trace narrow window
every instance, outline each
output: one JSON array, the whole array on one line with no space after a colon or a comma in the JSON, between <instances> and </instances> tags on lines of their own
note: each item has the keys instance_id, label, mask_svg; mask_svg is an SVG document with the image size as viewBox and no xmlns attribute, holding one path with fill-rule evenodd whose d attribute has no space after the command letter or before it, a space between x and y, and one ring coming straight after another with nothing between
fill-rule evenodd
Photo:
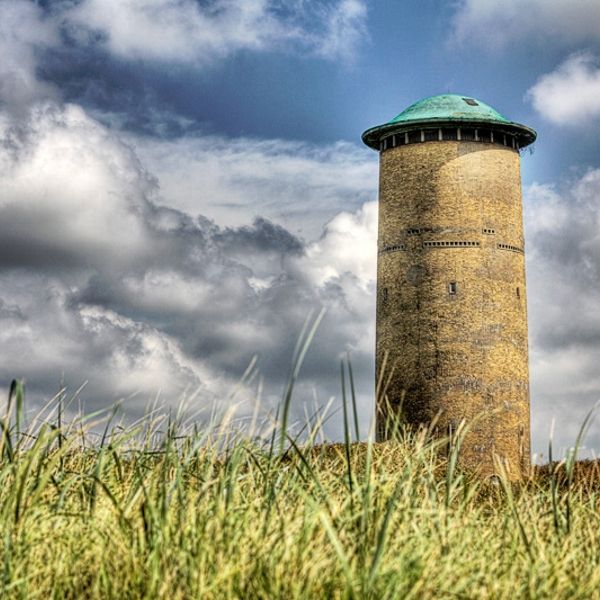
<instances>
[{"instance_id":1,"label":"narrow window","mask_svg":"<svg viewBox=\"0 0 600 600\"><path fill-rule=\"evenodd\" d=\"M387 302L388 298L388 289L386 286L382 291L382 301L383 303Z\"/></svg>"},{"instance_id":2,"label":"narrow window","mask_svg":"<svg viewBox=\"0 0 600 600\"><path fill-rule=\"evenodd\" d=\"M521 298L520 289L518 286L516 289L516 295L519 300Z\"/></svg>"},{"instance_id":3,"label":"narrow window","mask_svg":"<svg viewBox=\"0 0 600 600\"><path fill-rule=\"evenodd\" d=\"M462 98L465 103L471 106L478 106L478 104L474 99L470 98Z\"/></svg>"},{"instance_id":4,"label":"narrow window","mask_svg":"<svg viewBox=\"0 0 600 600\"><path fill-rule=\"evenodd\" d=\"M457 293L457 283L453 281L448 283L448 293L451 295L456 295Z\"/></svg>"}]
</instances>

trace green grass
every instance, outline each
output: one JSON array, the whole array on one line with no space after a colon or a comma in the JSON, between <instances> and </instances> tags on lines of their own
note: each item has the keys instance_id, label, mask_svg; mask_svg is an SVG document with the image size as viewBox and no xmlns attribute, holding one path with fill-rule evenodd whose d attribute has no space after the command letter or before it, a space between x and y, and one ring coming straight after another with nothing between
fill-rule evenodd
<instances>
[{"instance_id":1,"label":"green grass","mask_svg":"<svg viewBox=\"0 0 600 600\"><path fill-rule=\"evenodd\" d=\"M382 444L356 443L352 377L349 400L344 390L345 444L315 445L318 423L303 432L303 444L280 428L289 420L289 406L282 408L279 429L271 436L243 436L227 419L200 429L177 418L148 418L125 429L110 416L94 445L90 443L93 422L80 419L64 422L62 402L25 428L22 385L14 382L0 440L0 592L1 598L377 598L599 598L600 582L600 474L579 481L574 462L549 468L517 487L502 480L495 486L466 477L446 455L446 440L432 440L426 431L415 433L400 427L396 439Z\"/></svg>"}]
</instances>

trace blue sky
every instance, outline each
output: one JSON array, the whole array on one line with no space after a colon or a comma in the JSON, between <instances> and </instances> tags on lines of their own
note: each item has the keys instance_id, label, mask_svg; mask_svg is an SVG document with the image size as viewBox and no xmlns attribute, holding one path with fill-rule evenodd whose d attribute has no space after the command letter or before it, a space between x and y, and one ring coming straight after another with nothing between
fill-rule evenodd
<instances>
[{"instance_id":1,"label":"blue sky","mask_svg":"<svg viewBox=\"0 0 600 600\"><path fill-rule=\"evenodd\" d=\"M236 137L279 138L325 143L343 140L357 142L364 128L392 117L418 98L445 92L466 93L488 101L504 114L535 126L546 143L535 148L541 159L524 163L525 182L560 177L572 162L589 161L598 151L598 137L585 130L575 132L552 126L537 114L526 94L542 74L553 71L569 54L594 47L594 36L585 32L549 42L534 22L515 46L509 35L491 45L481 31L456 32L460 13L456 3L426 0L418 3L364 3L365 14L356 25L356 41L338 55L326 58L291 44L258 51L244 48L206 64L195 57L166 61L143 58L110 60L103 44L74 49L72 45L60 48L54 61L49 61L48 76L64 84L66 98L100 110L125 110L131 127L141 127L148 122L148 111L158 109L188 120L188 129ZM498 27L483 18L471 27ZM527 7L523 5L523 19L527 19ZM556 147L569 147L568 154Z\"/></svg>"},{"instance_id":2,"label":"blue sky","mask_svg":"<svg viewBox=\"0 0 600 600\"><path fill-rule=\"evenodd\" d=\"M276 402L287 375L295 338L309 310L328 310L307 361L295 415L301 419L305 406L339 397L338 364L341 353L352 353L365 425L372 410L377 172L377 155L360 144L362 130L387 120L421 97L449 92L478 97L509 118L536 128L539 136L532 153L522 153L528 277L534 451L543 453L553 417L559 446L570 445L586 412L600 396L600 235L600 4L594 0L479 0L392 2L347 0L0 0L0 258L1 378L6 383L14 376L26 376L30 397L37 403L53 394L62 376L71 390L88 381L80 398L91 409L122 399L125 412L136 414L160 391L164 404L177 405L185 395L202 412L214 401L226 408L231 388L256 353L267 407ZM250 385L239 398L241 415L249 411L257 393ZM589 448L600 449L598 427L589 435ZM340 431L333 418L327 432L334 437Z\"/></svg>"}]
</instances>

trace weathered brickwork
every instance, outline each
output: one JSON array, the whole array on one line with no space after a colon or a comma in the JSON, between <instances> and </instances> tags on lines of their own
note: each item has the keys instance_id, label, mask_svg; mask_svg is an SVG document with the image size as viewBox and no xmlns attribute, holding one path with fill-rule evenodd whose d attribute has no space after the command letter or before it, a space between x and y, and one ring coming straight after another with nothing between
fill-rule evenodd
<instances>
[{"instance_id":1,"label":"weathered brickwork","mask_svg":"<svg viewBox=\"0 0 600 600\"><path fill-rule=\"evenodd\" d=\"M380 153L380 174L376 362L379 375L386 359L381 388L394 368L384 394L378 394L378 438L385 438L386 408L402 412L403 418L413 424L429 424L437 417L437 429L445 434L456 429L463 418L472 423L461 453L463 464L487 476L495 472L495 455L505 462L511 477L518 478L530 468L528 352L524 250L519 152L503 146L467 141L433 141L391 148Z\"/></svg>"}]
</instances>

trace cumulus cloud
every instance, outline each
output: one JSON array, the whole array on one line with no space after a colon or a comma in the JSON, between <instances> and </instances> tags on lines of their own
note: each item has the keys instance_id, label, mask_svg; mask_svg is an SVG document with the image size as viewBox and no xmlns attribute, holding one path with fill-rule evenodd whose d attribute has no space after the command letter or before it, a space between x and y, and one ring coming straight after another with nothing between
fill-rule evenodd
<instances>
[{"instance_id":1,"label":"cumulus cloud","mask_svg":"<svg viewBox=\"0 0 600 600\"><path fill-rule=\"evenodd\" d=\"M457 7L453 22L453 38L461 43L471 39L489 46L502 47L514 40L532 39L546 43L550 40L555 44L568 44L600 41L600 30L598 26L600 19L600 4L595 0L461 0Z\"/></svg>"},{"instance_id":2,"label":"cumulus cloud","mask_svg":"<svg viewBox=\"0 0 600 600\"><path fill-rule=\"evenodd\" d=\"M315 241L304 241L283 227L263 217L225 228L204 216L165 206L156 180L144 168L133 148L77 107L46 103L32 108L28 119L13 120L5 116L0 123L0 185L4 192L0 204L0 312L3 348L12 349L0 367L3 381L24 374L39 397L53 394L63 373L72 387L89 380L84 397L90 407L103 406L121 397L128 397L126 408L135 414L161 389L167 400L178 402L185 390L196 393L202 407L217 398L222 404L254 354L267 383L267 398L276 398L286 380L295 339L309 310L324 307L330 309L305 368L306 384L326 397L337 392L336 363L342 351L353 351L357 375L372 369L376 220L374 203L334 217ZM371 377L364 377L360 386L364 419L369 419ZM312 159L315 180L321 177L319 160ZM304 156L303 179L311 176L308 158Z\"/></svg>"},{"instance_id":3,"label":"cumulus cloud","mask_svg":"<svg viewBox=\"0 0 600 600\"><path fill-rule=\"evenodd\" d=\"M295 339L310 309L330 308L320 331L321 341L306 360L304 389L324 400L337 392L336 362L341 352L353 350L357 376L372 368L373 273L363 266L358 275L352 272L352 259L363 265L375 252L374 207L361 205L374 196L375 164L363 165L363 152L346 143L323 147L287 142L188 137L172 143L121 135L96 121L81 106L52 101L56 89L38 79L38 50L57 43L56 23L71 4L55 5L54 21L33 3L10 1L2 4L1 41L10 61L4 62L3 84L17 71L25 84L5 87L0 115L0 310L2 347L11 350L3 355L0 378L27 376L31 397L41 399L54 394L62 377L72 389L88 381L83 397L90 410L126 397L125 409L134 415L161 390L165 402L179 402L184 394L193 394L204 408L214 400L225 406L235 382L255 354L266 381L266 404L277 398L288 374ZM276 222L317 209L318 216L304 221L303 233L318 239L308 242ZM365 377L366 388L359 383L364 419L369 419L371 377ZM358 13L354 2L340 4L349 19ZM356 241L372 236L371 252ZM230 223L228 227L218 226L214 218Z\"/></svg>"},{"instance_id":4,"label":"cumulus cloud","mask_svg":"<svg viewBox=\"0 0 600 600\"><path fill-rule=\"evenodd\" d=\"M294 342L309 309L328 309L303 371L302 399L323 401L339 393L336 364L342 352L352 351L363 423L372 415L376 225L376 159L350 144L314 145L278 140L227 139L215 136L189 136L170 142L114 133L79 106L52 101L59 91L38 78L39 53L58 44L57 23L64 18L76 19L95 2L59 3L51 16L31 1L5 0L0 5L0 48L5 59L0 67L0 305L1 380L7 383L13 376L26 375L31 395L41 399L55 393L63 375L71 389L88 380L83 399L93 409L126 397L125 409L134 414L161 390L165 401L178 403L184 394L193 395L200 408L216 401L225 406L233 386L255 353L265 378L267 404L278 397L288 373ZM585 412L599 396L600 322L597 317L600 264L599 218L600 170L590 170L564 188L533 185L526 193L534 448L542 451L553 415L559 420L558 445L571 445ZM189 26L202 33L194 12L183 25L175 12L222 4L179 2L151 3L141 0L114 4L128 18L138 17L152 39L151 9L164 4L164 56L174 61L224 57L220 44L231 37L231 50L300 47L327 58L346 54L360 36L364 3L349 0L328 4L227 3L222 11L202 13L221 32L183 49L177 36ZM544 97L560 96L568 83L584 82L570 98L590 118L597 114L593 98L598 65L589 54L579 54L534 87L546 85ZM142 41L111 39L100 16L91 14L91 20L70 34L94 30L117 57L155 59ZM234 31L219 20L231 17L243 30L261 7L275 33ZM573 118L558 101L541 113ZM323 37L303 20L319 13ZM600 445L597 429L589 445Z\"/></svg>"},{"instance_id":5,"label":"cumulus cloud","mask_svg":"<svg viewBox=\"0 0 600 600\"><path fill-rule=\"evenodd\" d=\"M5 151L0 154L0 182L3 192L0 203L0 263L9 266L45 266L73 264L92 264L96 261L127 262L147 252L147 231L139 217L147 208L145 196L152 186L152 181L140 167L133 152L76 106L59 107L53 104L40 104L32 108L28 121L16 123L6 118L0 120L0 135Z\"/></svg>"},{"instance_id":6,"label":"cumulus cloud","mask_svg":"<svg viewBox=\"0 0 600 600\"><path fill-rule=\"evenodd\" d=\"M364 34L365 6L363 0L341 0L327 3L313 2L299 2L285 3L274 0L212 0L200 3L193 0L83 0L65 13L71 26L82 27L100 37L110 52L121 58L158 61L192 62L197 65L206 65L240 50L265 50L280 47L297 47L328 59L349 58Z\"/></svg>"},{"instance_id":7,"label":"cumulus cloud","mask_svg":"<svg viewBox=\"0 0 600 600\"><path fill-rule=\"evenodd\" d=\"M600 117L600 62L596 56L589 52L571 54L554 72L541 76L527 94L534 107L542 116L559 125L582 125Z\"/></svg>"},{"instance_id":8,"label":"cumulus cloud","mask_svg":"<svg viewBox=\"0 0 600 600\"><path fill-rule=\"evenodd\" d=\"M267 216L278 221L294 232L308 238L320 235L323 224L340 211L355 210L375 196L377 180L377 156L370 151L345 142L328 145L320 145L280 140L230 139L214 136L189 136L170 141L134 137L130 138L147 168L158 177L162 194L172 206L191 214L201 213L219 222L240 225L258 216Z\"/></svg>"},{"instance_id":9,"label":"cumulus cloud","mask_svg":"<svg viewBox=\"0 0 600 600\"><path fill-rule=\"evenodd\" d=\"M14 114L21 114L32 101L44 97L52 97L56 95L56 89L50 84L40 81L37 75L38 54L58 44L59 38L55 23L45 16L41 8L26 0L4 0L0 6L0 73L0 106Z\"/></svg>"},{"instance_id":10,"label":"cumulus cloud","mask_svg":"<svg viewBox=\"0 0 600 600\"><path fill-rule=\"evenodd\" d=\"M0 339L6 351L2 355L1 377L4 385L14 376L26 377L31 402L47 400L65 383L71 392L85 383L88 390L81 395L89 410L109 407L115 400L126 399L126 409L132 414L140 413L161 391L165 396L165 402L177 403L188 393L202 395L206 404L230 390L230 381L200 361L194 360L182 352L177 341L149 323L127 318L101 306L73 305L72 294L86 279L71 272L70 277L3 270L0 279L0 297L10 298L12 313L0 315L2 322Z\"/></svg>"},{"instance_id":11,"label":"cumulus cloud","mask_svg":"<svg viewBox=\"0 0 600 600\"><path fill-rule=\"evenodd\" d=\"M288 373L293 346L308 311L325 307L328 311L305 365L298 408L315 393L320 403L339 393L336 364L343 351L352 352L363 423L367 423L372 413L375 273L377 225L376 204L371 201L356 209L335 212L316 239L305 241L286 228L264 217L225 227L199 214L165 205L166 197L155 178L147 172L135 149L77 107L47 104L35 107L27 120L4 117L0 131L0 185L4 192L0 206L1 239L6 238L0 270L0 344L4 351L0 374L4 382L17 375L25 375L35 396L48 398L58 387L62 373L71 388L90 381L82 396L90 410L124 397L127 412L138 412L161 390L165 401L179 402L183 394L194 394L197 408L209 408L214 400L224 407L238 377L255 354L266 382L266 405L278 398ZM559 422L556 443L564 448L572 443L585 413L599 397L600 323L597 312L600 271L600 170L590 170L563 189L540 184L527 189L526 200L534 448L543 451L553 415ZM310 158L303 156L303 180L311 177ZM312 161L315 180L322 178L318 154ZM596 429L588 445L600 445ZM342 182L338 190L341 199L349 191ZM328 433L339 434L332 420ZM199 209L206 199L199 189Z\"/></svg>"},{"instance_id":12,"label":"cumulus cloud","mask_svg":"<svg viewBox=\"0 0 600 600\"><path fill-rule=\"evenodd\" d=\"M544 451L543 441L547 439L552 418L557 418L556 440L564 449L573 443L586 412L600 399L600 318L597 308L600 304L600 169L592 169L561 187L537 184L527 188L525 196L525 219L528 244L527 255L528 299L530 322L533 428L538 450ZM594 449L600 446L600 427L593 428L588 445Z\"/></svg>"}]
</instances>

